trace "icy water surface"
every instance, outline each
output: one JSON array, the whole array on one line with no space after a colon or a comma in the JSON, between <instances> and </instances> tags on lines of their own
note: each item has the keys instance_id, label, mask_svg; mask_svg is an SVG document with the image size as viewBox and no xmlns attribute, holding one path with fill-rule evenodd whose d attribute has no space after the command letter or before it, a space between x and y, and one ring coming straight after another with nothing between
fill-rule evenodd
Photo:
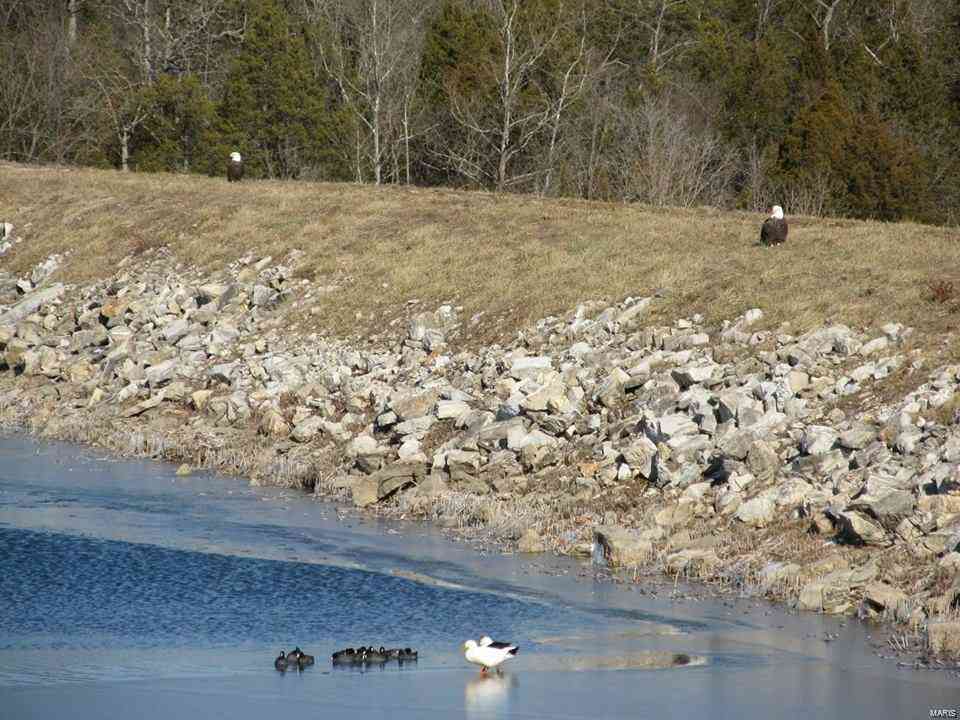
<instances>
[{"instance_id":1,"label":"icy water surface","mask_svg":"<svg viewBox=\"0 0 960 720\"><path fill-rule=\"evenodd\" d=\"M782 717L927 718L931 709L960 709L960 684L948 675L900 670L866 652L869 627L813 616L792 616L760 603L676 603L589 578L589 567L567 560L485 555L419 525L364 521L288 491L251 488L243 482L202 474L176 479L172 468L160 463L111 461L68 445L40 444L21 437L0 437L0 718L124 718L209 717L258 718L296 711L331 717L438 718L656 718L685 715L739 718ZM416 646L422 655L417 663L367 671L333 671L327 657L334 648L361 644ZM522 651L503 676L484 679L461 658L460 643L485 633L520 643ZM273 671L272 658L296 644L316 654L318 663L302 673ZM681 652L695 659L690 667L643 669ZM829 644L822 640L827 632L841 635Z\"/></svg>"}]
</instances>

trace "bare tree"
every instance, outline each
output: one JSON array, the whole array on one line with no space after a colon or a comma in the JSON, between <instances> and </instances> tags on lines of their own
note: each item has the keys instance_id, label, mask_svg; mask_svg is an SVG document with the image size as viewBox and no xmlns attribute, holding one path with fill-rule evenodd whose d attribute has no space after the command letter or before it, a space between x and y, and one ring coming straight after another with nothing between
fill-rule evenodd
<instances>
[{"instance_id":1,"label":"bare tree","mask_svg":"<svg viewBox=\"0 0 960 720\"><path fill-rule=\"evenodd\" d=\"M77 83L77 75L70 56L68 29L64 22L64 6L8 0L0 3L0 21L8 28L19 28L16 32L0 33L0 65L4 70L0 75L0 155L24 161L32 161L45 158L61 161L70 155L88 136L84 123L86 119L72 102Z\"/></svg>"},{"instance_id":2,"label":"bare tree","mask_svg":"<svg viewBox=\"0 0 960 720\"><path fill-rule=\"evenodd\" d=\"M582 15L576 52L572 54L563 70L556 92L550 95L549 137L545 162L545 171L541 194L545 195L550 192L557 158L562 123L569 108L582 97L587 85L608 74L615 63L612 59L620 36L614 37L605 55L587 46L587 17Z\"/></svg>"},{"instance_id":3,"label":"bare tree","mask_svg":"<svg viewBox=\"0 0 960 720\"><path fill-rule=\"evenodd\" d=\"M149 117L150 107L146 97L145 86L138 78L132 76L123 65L114 58L110 61L99 58L88 57L81 62L81 72L90 89L86 97L88 108L99 108L115 136L118 146L121 170L125 172L129 170L129 162L131 151L130 143L134 134Z\"/></svg>"},{"instance_id":4,"label":"bare tree","mask_svg":"<svg viewBox=\"0 0 960 720\"><path fill-rule=\"evenodd\" d=\"M419 49L423 33L423 21L432 4L423 0L305 0L308 17L325 31L317 49L322 68L335 82L343 101L364 132L364 139L359 132L355 156L355 176L358 183L364 180L364 160L370 165L375 185L383 183L391 143L400 131L408 156L411 133L410 113L416 76L412 71L419 59Z\"/></svg>"},{"instance_id":5,"label":"bare tree","mask_svg":"<svg viewBox=\"0 0 960 720\"><path fill-rule=\"evenodd\" d=\"M621 165L622 198L659 206L677 206L686 207L705 204L720 206L726 203L730 185L737 167L737 155L724 144L717 133L708 125L691 117L690 113L669 94L646 94L639 108L623 115L621 141L624 155Z\"/></svg>"},{"instance_id":6,"label":"bare tree","mask_svg":"<svg viewBox=\"0 0 960 720\"><path fill-rule=\"evenodd\" d=\"M647 38L647 63L658 74L662 72L668 64L679 61L683 54L696 45L696 40L687 33L679 32L676 26L682 14L690 8L690 0L636 0L635 19L646 32Z\"/></svg>"},{"instance_id":7,"label":"bare tree","mask_svg":"<svg viewBox=\"0 0 960 720\"><path fill-rule=\"evenodd\" d=\"M768 27L772 24L777 9L788 0L754 0L756 8L756 28L754 38L755 42L759 42L765 35Z\"/></svg>"},{"instance_id":8,"label":"bare tree","mask_svg":"<svg viewBox=\"0 0 960 720\"><path fill-rule=\"evenodd\" d=\"M79 13L83 0L67 0L67 9L68 13L67 26L67 38L68 44L71 48L77 43L78 31Z\"/></svg>"},{"instance_id":9,"label":"bare tree","mask_svg":"<svg viewBox=\"0 0 960 720\"><path fill-rule=\"evenodd\" d=\"M824 50L829 51L830 49L834 31L834 26L833 22L838 8L843 0L813 0L807 3L807 11L821 33Z\"/></svg>"},{"instance_id":10,"label":"bare tree","mask_svg":"<svg viewBox=\"0 0 960 720\"><path fill-rule=\"evenodd\" d=\"M481 78L493 92L489 94L449 88L450 111L453 119L465 132L454 142L445 142L438 151L443 161L460 174L479 184L492 184L499 192L530 179L539 171L513 172L513 163L566 109L575 90L581 87L577 71L583 59L582 55L568 66L560 99L552 98L536 78L537 71L543 68L545 56L556 44L560 36L563 7L552 18L532 18L525 15L522 0L490 0L489 9L496 25L497 48L490 56L477 61Z\"/></svg>"},{"instance_id":11,"label":"bare tree","mask_svg":"<svg viewBox=\"0 0 960 720\"><path fill-rule=\"evenodd\" d=\"M223 40L238 40L243 38L244 21L235 17L230 11L226 0L195 0L188 2L173 0L113 0L108 10L117 27L123 31L119 45L131 66L139 68L140 82L145 85L151 84L160 72L192 72L207 59L210 44Z\"/></svg>"}]
</instances>

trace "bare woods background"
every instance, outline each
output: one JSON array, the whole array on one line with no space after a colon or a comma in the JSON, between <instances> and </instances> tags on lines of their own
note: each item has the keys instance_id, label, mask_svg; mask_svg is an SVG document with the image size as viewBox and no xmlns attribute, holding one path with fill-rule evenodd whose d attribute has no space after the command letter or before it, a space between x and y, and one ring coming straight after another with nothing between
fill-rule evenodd
<instances>
[{"instance_id":1,"label":"bare woods background","mask_svg":"<svg viewBox=\"0 0 960 720\"><path fill-rule=\"evenodd\" d=\"M955 224L960 216L960 51L960 3L935 0L191 0L0 0L0 157L21 162L57 162L140 170L220 174L230 149L243 153L248 176L456 186L668 205L761 209L776 201L790 212Z\"/></svg>"}]
</instances>

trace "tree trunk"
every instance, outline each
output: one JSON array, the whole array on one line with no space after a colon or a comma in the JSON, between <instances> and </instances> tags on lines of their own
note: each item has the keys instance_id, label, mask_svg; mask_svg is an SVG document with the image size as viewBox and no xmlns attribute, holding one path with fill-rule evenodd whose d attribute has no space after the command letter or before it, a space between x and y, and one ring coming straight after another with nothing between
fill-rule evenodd
<instances>
[{"instance_id":1,"label":"tree trunk","mask_svg":"<svg viewBox=\"0 0 960 720\"><path fill-rule=\"evenodd\" d=\"M144 79L147 84L151 83L153 79L152 56L152 42L149 19L150 13L150 0L143 0L143 13L142 26L143 48L143 55L142 59L144 67L145 78Z\"/></svg>"},{"instance_id":2,"label":"tree trunk","mask_svg":"<svg viewBox=\"0 0 960 720\"><path fill-rule=\"evenodd\" d=\"M129 142L130 134L128 129L124 128L120 133L121 159L121 170L125 172L129 171Z\"/></svg>"},{"instance_id":3,"label":"tree trunk","mask_svg":"<svg viewBox=\"0 0 960 720\"><path fill-rule=\"evenodd\" d=\"M372 136L374 147L374 164L375 184L379 186L382 182L382 165L381 142L380 113L380 96L378 92L373 104L373 119Z\"/></svg>"},{"instance_id":4,"label":"tree trunk","mask_svg":"<svg viewBox=\"0 0 960 720\"><path fill-rule=\"evenodd\" d=\"M410 147L409 142L410 138L409 123L409 97L405 97L404 102L404 114L403 118L404 138L405 168L406 185L411 185L411 180Z\"/></svg>"},{"instance_id":5,"label":"tree trunk","mask_svg":"<svg viewBox=\"0 0 960 720\"><path fill-rule=\"evenodd\" d=\"M67 28L68 44L70 48L74 47L77 39L78 29L78 20L80 0L68 0L68 19Z\"/></svg>"},{"instance_id":6,"label":"tree trunk","mask_svg":"<svg viewBox=\"0 0 960 720\"><path fill-rule=\"evenodd\" d=\"M361 133L359 125L356 126L356 141L355 139L356 154L355 160L356 166L356 183L363 183L363 177L361 161Z\"/></svg>"}]
</instances>

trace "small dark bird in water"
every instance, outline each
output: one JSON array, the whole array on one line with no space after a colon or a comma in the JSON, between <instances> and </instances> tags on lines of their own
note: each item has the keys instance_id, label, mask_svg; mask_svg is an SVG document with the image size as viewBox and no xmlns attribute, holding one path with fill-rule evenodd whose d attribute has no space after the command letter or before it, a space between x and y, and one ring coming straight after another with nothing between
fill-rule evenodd
<instances>
[{"instance_id":1,"label":"small dark bird in water","mask_svg":"<svg viewBox=\"0 0 960 720\"><path fill-rule=\"evenodd\" d=\"M288 661L284 651L281 650L280 654L275 660L274 665L277 670L282 672L286 671L288 665Z\"/></svg>"},{"instance_id":2,"label":"small dark bird in water","mask_svg":"<svg viewBox=\"0 0 960 720\"><path fill-rule=\"evenodd\" d=\"M412 649L408 647L398 651L397 659L401 662L410 661L416 661L418 658L418 651Z\"/></svg>"},{"instance_id":3,"label":"small dark bird in water","mask_svg":"<svg viewBox=\"0 0 960 720\"><path fill-rule=\"evenodd\" d=\"M332 662L335 664L352 664L358 661L360 656L359 652L351 648L348 648L332 653Z\"/></svg>"},{"instance_id":4,"label":"small dark bird in water","mask_svg":"<svg viewBox=\"0 0 960 720\"><path fill-rule=\"evenodd\" d=\"M375 650L372 646L365 649L363 662L368 663L385 663L388 659L386 651L382 646L379 650Z\"/></svg>"},{"instance_id":5,"label":"small dark bird in water","mask_svg":"<svg viewBox=\"0 0 960 720\"><path fill-rule=\"evenodd\" d=\"M230 158L227 164L227 178L229 182L238 182L242 179L244 170L242 158L239 152L234 151L230 154Z\"/></svg>"},{"instance_id":6,"label":"small dark bird in water","mask_svg":"<svg viewBox=\"0 0 960 720\"><path fill-rule=\"evenodd\" d=\"M771 214L762 225L760 243L765 246L781 244L785 242L787 238L789 227L784 217L782 208L779 206L772 206Z\"/></svg>"},{"instance_id":7,"label":"small dark bird in water","mask_svg":"<svg viewBox=\"0 0 960 720\"><path fill-rule=\"evenodd\" d=\"M301 669L306 666L313 665L315 660L313 655L308 654L301 651L297 657L297 661L298 665Z\"/></svg>"},{"instance_id":8,"label":"small dark bird in water","mask_svg":"<svg viewBox=\"0 0 960 720\"><path fill-rule=\"evenodd\" d=\"M302 652L298 646L293 650L292 650L286 655L288 662L294 662L298 661L300 656Z\"/></svg>"}]
</instances>

